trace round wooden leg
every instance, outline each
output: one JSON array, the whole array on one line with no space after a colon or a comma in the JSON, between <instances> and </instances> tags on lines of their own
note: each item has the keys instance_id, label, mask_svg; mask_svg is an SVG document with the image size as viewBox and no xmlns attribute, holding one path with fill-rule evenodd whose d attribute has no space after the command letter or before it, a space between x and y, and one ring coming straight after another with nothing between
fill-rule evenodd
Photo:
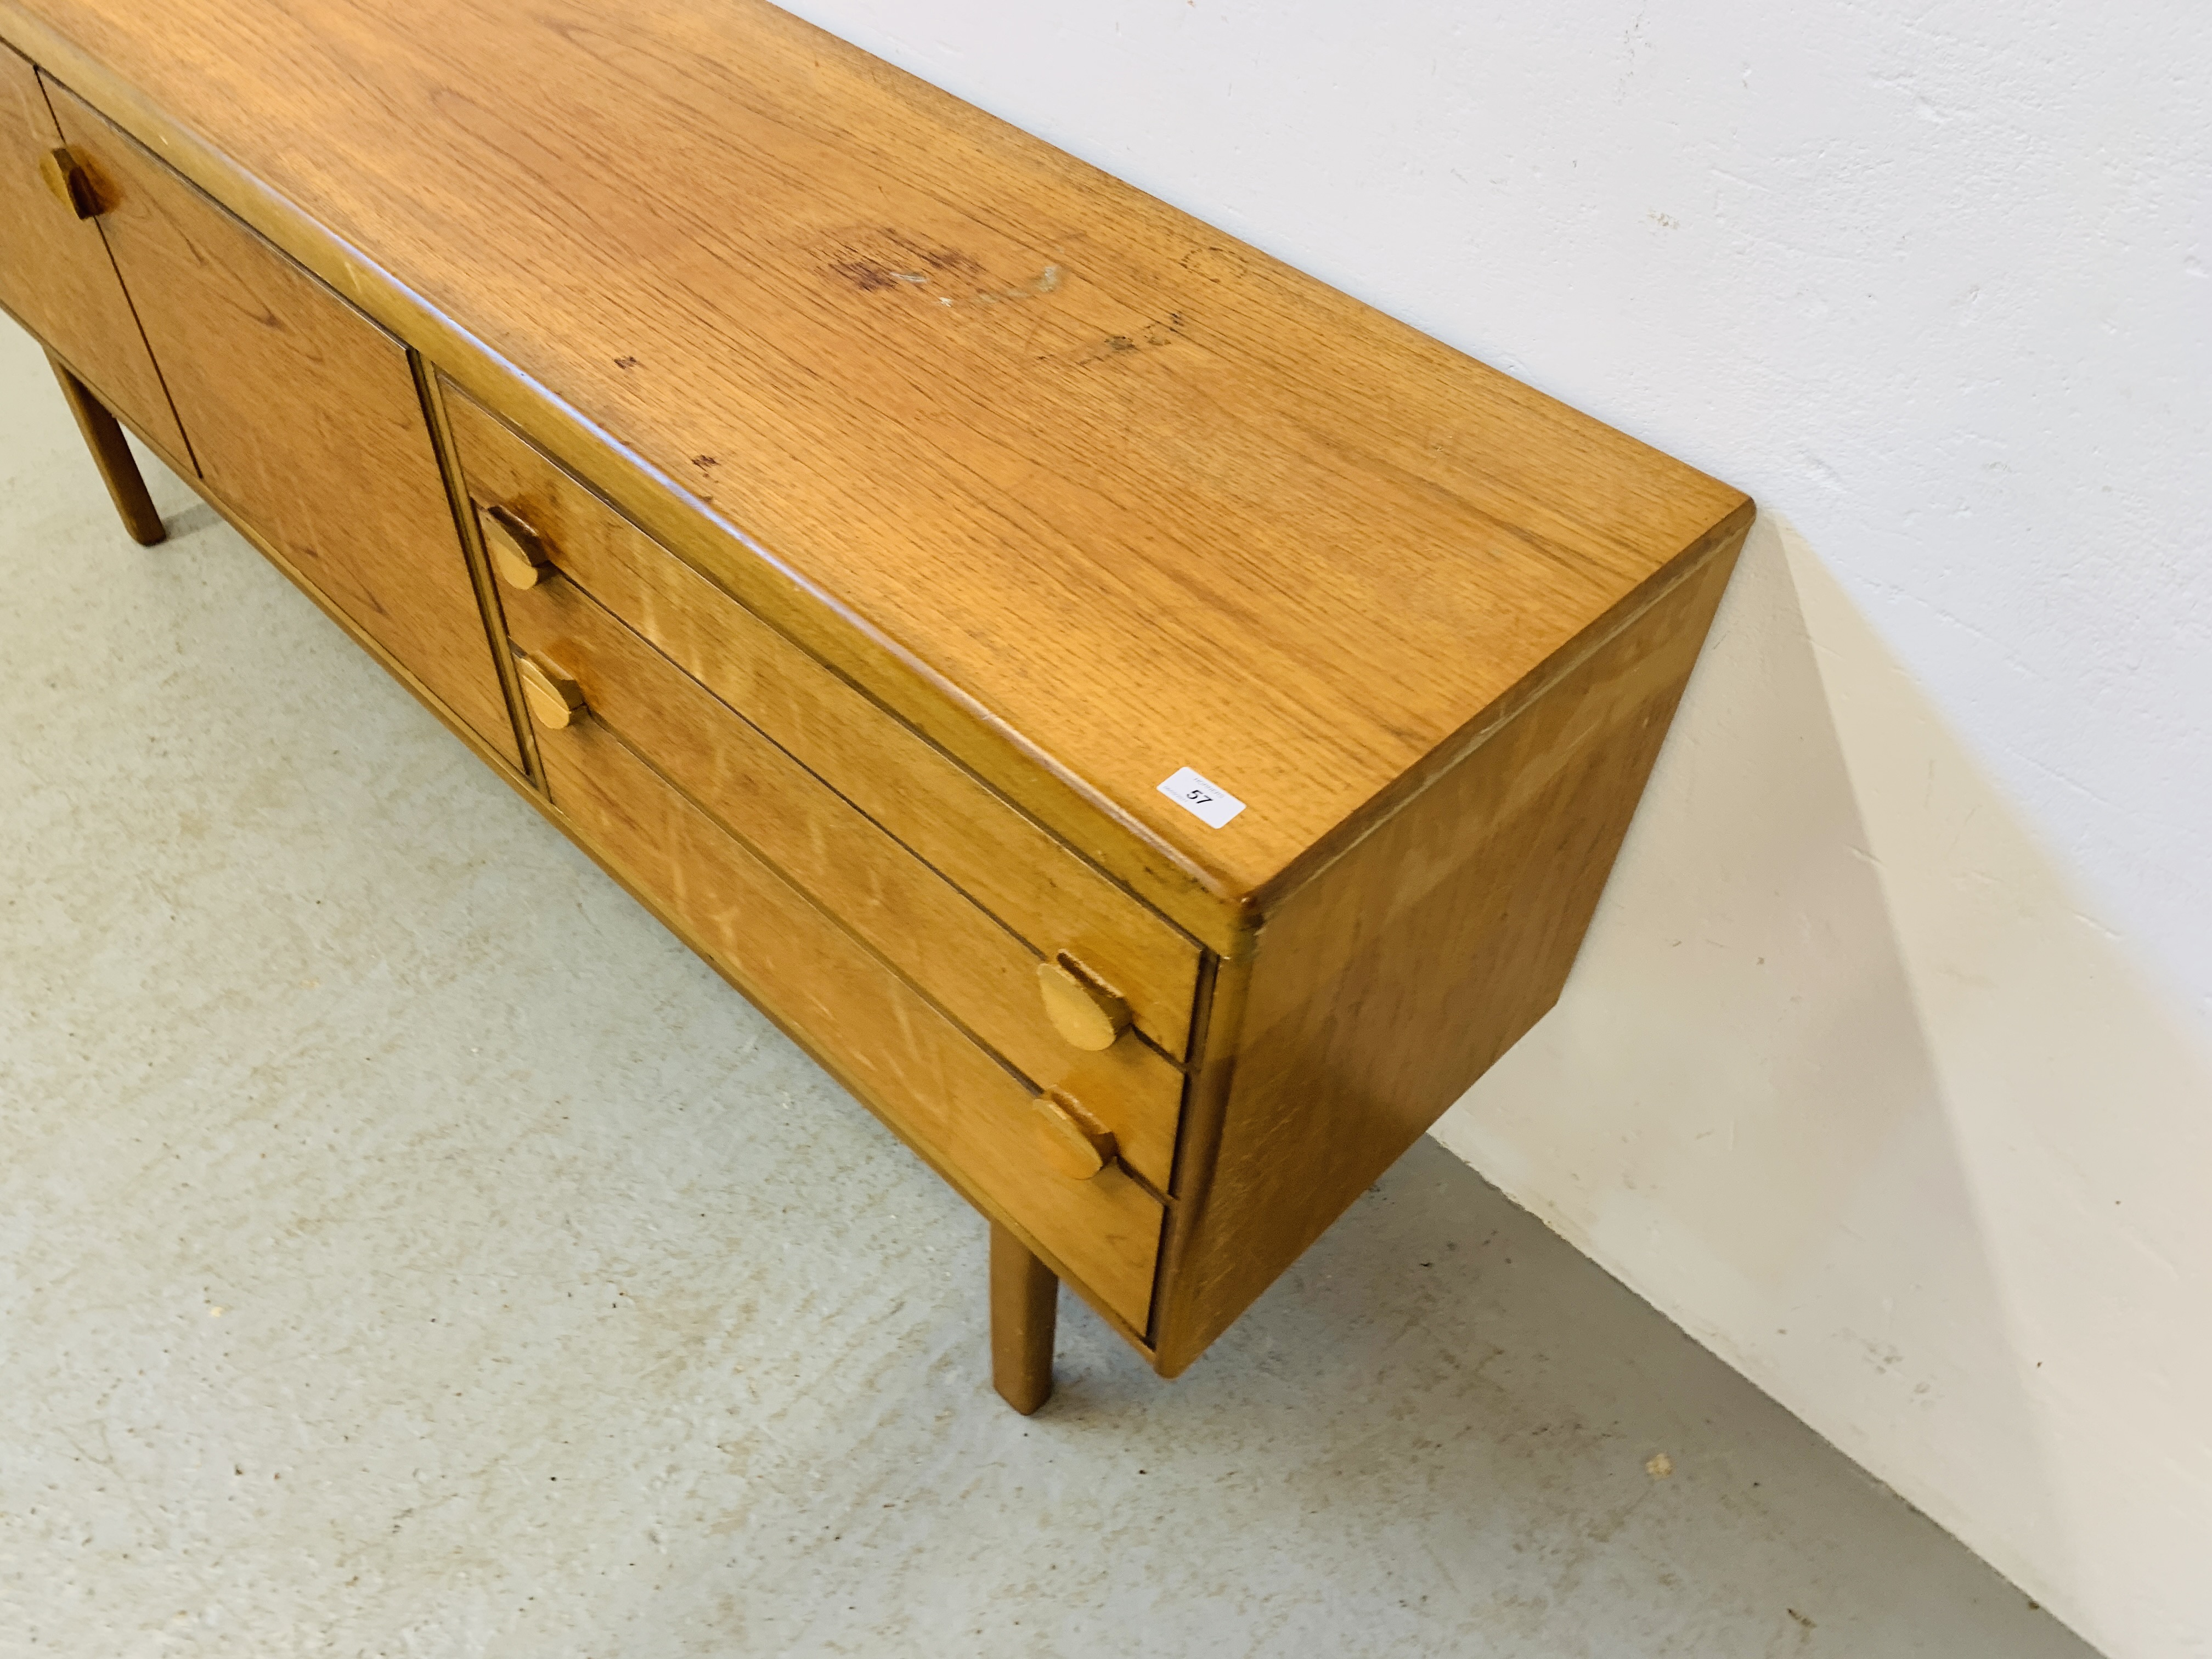
<instances>
[{"instance_id":1,"label":"round wooden leg","mask_svg":"<svg viewBox=\"0 0 2212 1659\"><path fill-rule=\"evenodd\" d=\"M50 362L65 398L128 533L141 545L156 545L167 535L118 422L65 366L49 354Z\"/></svg>"},{"instance_id":2,"label":"round wooden leg","mask_svg":"<svg viewBox=\"0 0 2212 1659\"><path fill-rule=\"evenodd\" d=\"M1018 1413L1033 1414L1050 1397L1059 1282L1055 1275L1012 1234L994 1222L991 1224L989 1269L993 1380L995 1389Z\"/></svg>"}]
</instances>

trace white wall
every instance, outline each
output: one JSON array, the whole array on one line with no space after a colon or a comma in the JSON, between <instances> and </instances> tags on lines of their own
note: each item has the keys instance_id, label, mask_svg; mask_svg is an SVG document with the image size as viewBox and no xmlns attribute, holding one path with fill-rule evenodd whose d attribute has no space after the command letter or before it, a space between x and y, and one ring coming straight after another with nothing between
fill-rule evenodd
<instances>
[{"instance_id":1,"label":"white wall","mask_svg":"<svg viewBox=\"0 0 2212 1659\"><path fill-rule=\"evenodd\" d=\"M1748 0L1578 0L1504 8L1407 0L1107 0L1079 8L950 0L794 0L816 21L1756 495L1766 512L1565 1003L1446 1120L1439 1136L2119 1659L2212 1653L2212 5L2184 0L2113 8L2027 0L1771 6Z\"/></svg>"}]
</instances>

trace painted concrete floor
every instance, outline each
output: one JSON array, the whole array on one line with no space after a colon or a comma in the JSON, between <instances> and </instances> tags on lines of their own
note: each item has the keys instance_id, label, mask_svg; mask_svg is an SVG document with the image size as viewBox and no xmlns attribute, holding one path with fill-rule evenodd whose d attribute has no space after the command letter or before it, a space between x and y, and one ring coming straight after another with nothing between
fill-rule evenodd
<instances>
[{"instance_id":1,"label":"painted concrete floor","mask_svg":"<svg viewBox=\"0 0 2212 1659\"><path fill-rule=\"evenodd\" d=\"M1036 1419L1015 1418L986 1385L982 1227L854 1103L501 786L173 479L157 482L175 538L143 551L123 538L35 350L0 327L0 1653L46 1656L985 1655L1925 1656L2048 1659L2088 1651L1996 1576L1431 1142L1415 1150L1182 1381L1159 1383L1072 1298L1063 1310L1060 1394Z\"/></svg>"}]
</instances>

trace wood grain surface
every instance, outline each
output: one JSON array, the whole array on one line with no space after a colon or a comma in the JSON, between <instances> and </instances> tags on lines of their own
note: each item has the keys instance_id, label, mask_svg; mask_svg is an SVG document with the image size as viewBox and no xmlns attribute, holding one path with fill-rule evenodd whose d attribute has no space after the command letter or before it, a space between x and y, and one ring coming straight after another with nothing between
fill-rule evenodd
<instances>
[{"instance_id":1,"label":"wood grain surface","mask_svg":"<svg viewBox=\"0 0 2212 1659\"><path fill-rule=\"evenodd\" d=\"M289 562L414 672L514 766L521 765L512 720L405 349L179 178L64 88L50 93L64 134L111 204L100 221L211 487L284 550Z\"/></svg>"},{"instance_id":2,"label":"wood grain surface","mask_svg":"<svg viewBox=\"0 0 2212 1659\"><path fill-rule=\"evenodd\" d=\"M1176 1065L1131 1035L1101 1054L1078 1049L1059 1036L1036 991L1037 954L780 748L646 644L565 578L504 596L508 632L536 663L574 679L592 718L603 721L697 805L830 913L962 1026L1040 1086L1064 1086L1116 1134L1128 1165L1158 1190L1169 1186L1183 1079Z\"/></svg>"},{"instance_id":3,"label":"wood grain surface","mask_svg":"<svg viewBox=\"0 0 2212 1659\"><path fill-rule=\"evenodd\" d=\"M921 999L811 902L719 830L595 720L538 734L550 796L582 839L669 913L756 1001L817 1052L833 1057L839 1075L891 1126L963 1188L1018 1224L1084 1291L1139 1332L1146 1322L1161 1225L1160 1203L1116 1170L1090 1181L1069 1182L1044 1164L1030 1128L1030 1091Z\"/></svg>"},{"instance_id":4,"label":"wood grain surface","mask_svg":"<svg viewBox=\"0 0 2212 1659\"><path fill-rule=\"evenodd\" d=\"M15 52L0 46L0 302L109 408L151 443L176 470L191 472L191 453L95 220L81 220L50 194L40 171L40 158L64 143L34 68Z\"/></svg>"},{"instance_id":5,"label":"wood grain surface","mask_svg":"<svg viewBox=\"0 0 2212 1659\"><path fill-rule=\"evenodd\" d=\"M1261 932L1254 957L1234 966L1231 1006L1217 1009L1206 1049L1236 1055L1232 1075L1204 1074L1178 1190L1188 1198L1176 1215L1155 1335L1162 1371L1180 1372L1558 1000L1739 550L1732 541L1691 568L1643 613L1572 665L1553 693L1501 726L1444 778L1282 907Z\"/></svg>"},{"instance_id":6,"label":"wood grain surface","mask_svg":"<svg viewBox=\"0 0 2212 1659\"><path fill-rule=\"evenodd\" d=\"M114 416L58 357L49 352L49 362L63 396L129 536L143 546L156 545L165 540L167 532L123 430Z\"/></svg>"},{"instance_id":7,"label":"wood grain surface","mask_svg":"<svg viewBox=\"0 0 2212 1659\"><path fill-rule=\"evenodd\" d=\"M1051 1396L1059 1282L1056 1278L1015 1236L994 1223L989 1231L988 1260L992 1370L994 1389L1018 1414L1031 1415Z\"/></svg>"},{"instance_id":8,"label":"wood grain surface","mask_svg":"<svg viewBox=\"0 0 2212 1659\"><path fill-rule=\"evenodd\" d=\"M535 807L557 823L561 822L506 754L495 750L403 663L289 562L282 549L259 531L246 515L198 475L179 475L184 482L331 623L416 701L477 758Z\"/></svg>"},{"instance_id":9,"label":"wood grain surface","mask_svg":"<svg viewBox=\"0 0 2212 1659\"><path fill-rule=\"evenodd\" d=\"M541 808L867 1102L1000 1229L1009 1315L998 1359L1018 1405L1049 1389L1048 1273L1060 1273L1169 1376L1182 1370L1558 997L1752 516L1743 497L756 0L0 0L0 32L83 82L122 127L47 84L212 500L517 782L542 781ZM1245 804L1213 828L1158 791L1185 767Z\"/></svg>"},{"instance_id":10,"label":"wood grain surface","mask_svg":"<svg viewBox=\"0 0 2212 1659\"><path fill-rule=\"evenodd\" d=\"M669 554L464 395L453 392L445 401L469 488L485 505L513 510L532 526L554 568L585 591L1045 957L1069 951L1105 974L1130 1001L1141 1030L1165 1053L1180 1058L1187 1041L1200 951L1190 940L827 667ZM502 605L529 597L508 588Z\"/></svg>"},{"instance_id":11,"label":"wood grain surface","mask_svg":"<svg viewBox=\"0 0 2212 1659\"><path fill-rule=\"evenodd\" d=\"M843 610L1234 905L1272 903L1452 757L1454 741L1674 558L1746 513L1741 495L756 0L369 0L283 9L258 0L5 0L9 11L109 66L155 107L378 265L501 359L758 542L771 564L732 581L799 584L807 602ZM1210 830L1155 791L1188 764L1248 803L1227 829Z\"/></svg>"}]
</instances>

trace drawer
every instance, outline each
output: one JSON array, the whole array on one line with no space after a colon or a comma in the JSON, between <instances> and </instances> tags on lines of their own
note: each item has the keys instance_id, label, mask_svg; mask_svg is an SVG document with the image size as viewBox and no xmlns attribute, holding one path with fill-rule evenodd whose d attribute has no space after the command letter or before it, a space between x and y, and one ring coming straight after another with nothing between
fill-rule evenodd
<instances>
[{"instance_id":1,"label":"drawer","mask_svg":"<svg viewBox=\"0 0 2212 1659\"><path fill-rule=\"evenodd\" d=\"M1170 1058L1182 1059L1188 1040L1200 955L1195 943L1068 848L872 700L655 543L498 420L448 384L446 401L467 484L481 507L502 508L531 529L556 568L1047 958L1066 957L1127 1002L1137 1029Z\"/></svg>"},{"instance_id":2,"label":"drawer","mask_svg":"<svg viewBox=\"0 0 2212 1659\"><path fill-rule=\"evenodd\" d=\"M1071 1045L1051 1024L1040 992L1037 954L873 822L568 581L554 580L504 595L509 636L527 653L578 684L589 710L701 808L848 927L958 1023L1040 1086L1060 1089L1115 1137L1122 1161L1159 1190L1170 1182L1183 1078L1176 1064L1127 1033L1101 1051Z\"/></svg>"},{"instance_id":3,"label":"drawer","mask_svg":"<svg viewBox=\"0 0 2212 1659\"><path fill-rule=\"evenodd\" d=\"M588 718L540 734L540 753L553 799L580 836L769 1014L823 1060L891 1127L956 1183L1013 1219L1097 1301L1140 1334L1146 1323L1164 1210L1158 1200L1113 1164L1089 1180L1073 1179L1050 1167L1037 1137L1032 1093L808 899L682 797L602 724Z\"/></svg>"}]
</instances>

